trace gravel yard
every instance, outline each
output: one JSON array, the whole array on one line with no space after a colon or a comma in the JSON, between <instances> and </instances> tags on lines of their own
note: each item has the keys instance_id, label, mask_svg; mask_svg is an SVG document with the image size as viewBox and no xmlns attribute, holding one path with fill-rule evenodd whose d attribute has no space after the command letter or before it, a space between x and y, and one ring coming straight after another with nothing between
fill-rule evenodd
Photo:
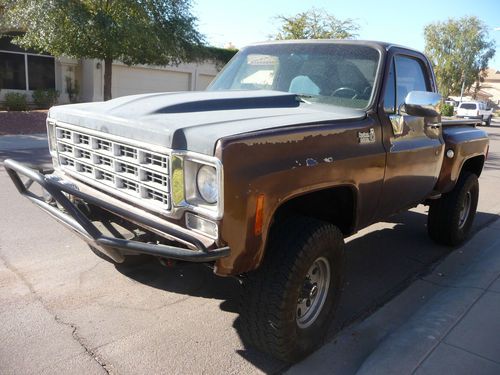
<instances>
[{"instance_id":1,"label":"gravel yard","mask_svg":"<svg viewBox=\"0 0 500 375\"><path fill-rule=\"evenodd\" d=\"M23 112L5 111L0 111L0 136L5 135L29 134L42 133L46 133L46 127L45 122L47 115L47 110L34 110L32 111Z\"/></svg>"}]
</instances>

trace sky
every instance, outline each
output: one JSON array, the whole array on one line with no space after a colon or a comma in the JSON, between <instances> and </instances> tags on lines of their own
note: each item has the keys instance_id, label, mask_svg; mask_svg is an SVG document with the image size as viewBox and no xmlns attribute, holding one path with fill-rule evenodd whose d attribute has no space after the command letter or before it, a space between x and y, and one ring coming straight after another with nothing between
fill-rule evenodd
<instances>
[{"instance_id":1,"label":"sky","mask_svg":"<svg viewBox=\"0 0 500 375\"><path fill-rule=\"evenodd\" d=\"M495 28L500 28L500 0L457 0L443 1L415 0L411 1L393 0L328 0L244 0L193 0L193 13L198 19L198 28L212 46L225 47L229 42L239 48L251 43L270 39L270 35L276 34L278 22L274 19L278 15L290 16L313 7L323 9L341 19L353 18L360 26L358 39L376 40L389 42L423 50L425 46L423 32L424 26L430 23L470 15L476 16L488 26L491 38L495 40L497 52L494 58L490 63L490 67L500 70L500 30L496 31Z\"/></svg>"}]
</instances>

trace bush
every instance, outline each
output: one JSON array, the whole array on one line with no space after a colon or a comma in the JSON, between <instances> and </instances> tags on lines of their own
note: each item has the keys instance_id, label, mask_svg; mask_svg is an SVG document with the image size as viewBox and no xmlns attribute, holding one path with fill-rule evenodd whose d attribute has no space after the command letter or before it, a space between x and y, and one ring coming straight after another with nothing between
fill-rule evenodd
<instances>
[{"instance_id":1,"label":"bush","mask_svg":"<svg viewBox=\"0 0 500 375\"><path fill-rule=\"evenodd\" d=\"M20 93L10 92L5 94L5 105L7 110L10 111L24 111L28 110L27 100L26 99L26 95Z\"/></svg>"},{"instance_id":2,"label":"bush","mask_svg":"<svg viewBox=\"0 0 500 375\"><path fill-rule=\"evenodd\" d=\"M453 116L454 114L454 107L451 105L447 104L443 104L442 108L441 109L441 115L444 116Z\"/></svg>"},{"instance_id":3,"label":"bush","mask_svg":"<svg viewBox=\"0 0 500 375\"><path fill-rule=\"evenodd\" d=\"M49 108L55 104L56 104L59 96L59 92L53 89L48 89L44 90L38 89L33 92L32 97L35 104L38 108L45 109Z\"/></svg>"}]
</instances>

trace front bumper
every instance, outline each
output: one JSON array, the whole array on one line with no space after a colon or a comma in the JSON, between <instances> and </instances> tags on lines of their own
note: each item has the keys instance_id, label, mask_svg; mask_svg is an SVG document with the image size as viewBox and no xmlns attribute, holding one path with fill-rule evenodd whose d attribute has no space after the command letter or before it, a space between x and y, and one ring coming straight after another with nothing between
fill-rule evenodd
<instances>
[{"instance_id":1,"label":"front bumper","mask_svg":"<svg viewBox=\"0 0 500 375\"><path fill-rule=\"evenodd\" d=\"M102 199L98 196L80 191L70 184L63 184L57 180L46 177L44 173L32 169L14 160L9 159L4 161L4 167L20 193L43 210L77 234L88 243L96 247L117 262L121 262L125 259L120 252L144 254L178 260L194 262L210 262L230 255L230 247L224 247L212 249L207 248L206 244L197 237L174 225L168 225L155 220L147 215L142 216L116 204L110 203L111 199ZM190 249L160 244L147 243L104 235L67 196L66 194L76 197L87 203L94 205L146 228L152 230L156 233L164 233L166 239L177 241L187 245ZM33 182L39 184L65 211L46 202L44 198L37 195L30 190ZM29 178L25 184L21 179L20 175Z\"/></svg>"}]
</instances>

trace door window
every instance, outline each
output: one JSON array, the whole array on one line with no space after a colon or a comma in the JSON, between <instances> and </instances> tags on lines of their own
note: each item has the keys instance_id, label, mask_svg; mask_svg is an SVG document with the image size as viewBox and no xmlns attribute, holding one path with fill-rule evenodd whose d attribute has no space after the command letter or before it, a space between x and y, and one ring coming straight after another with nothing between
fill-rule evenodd
<instances>
[{"instance_id":1,"label":"door window","mask_svg":"<svg viewBox=\"0 0 500 375\"><path fill-rule=\"evenodd\" d=\"M428 82L421 63L417 59L404 56L399 55L395 56L396 80L396 104L398 109L403 103L408 93L412 91L430 91Z\"/></svg>"},{"instance_id":2,"label":"door window","mask_svg":"<svg viewBox=\"0 0 500 375\"><path fill-rule=\"evenodd\" d=\"M396 86L395 75L394 62L391 62L391 64L387 83L385 91L384 100L384 109L385 113L391 114L396 112L395 102L396 100Z\"/></svg>"}]
</instances>

